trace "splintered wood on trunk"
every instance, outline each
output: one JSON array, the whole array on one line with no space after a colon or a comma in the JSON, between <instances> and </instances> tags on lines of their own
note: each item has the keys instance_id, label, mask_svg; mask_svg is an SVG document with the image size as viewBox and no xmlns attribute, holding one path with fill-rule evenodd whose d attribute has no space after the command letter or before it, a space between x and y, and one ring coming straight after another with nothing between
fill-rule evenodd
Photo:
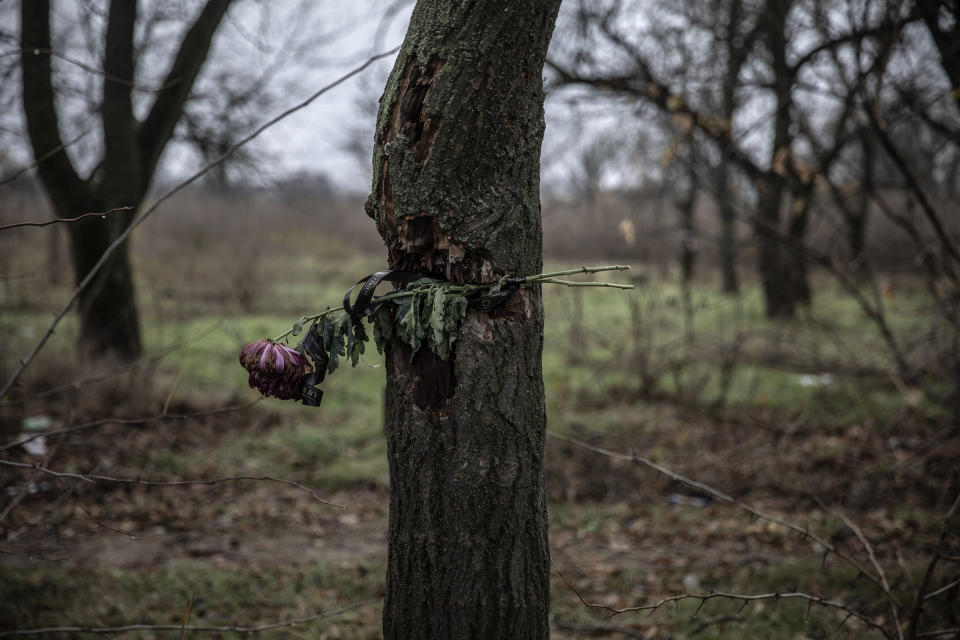
<instances>
[{"instance_id":1,"label":"splintered wood on trunk","mask_svg":"<svg viewBox=\"0 0 960 640\"><path fill-rule=\"evenodd\" d=\"M386 432L391 485L387 581L383 627L387 640L435 638L540 639L548 637L549 559L542 463L545 431L545 406L541 371L543 314L538 288L516 292L507 305L491 313L468 312L449 362L395 342L387 351ZM367 208L385 242L391 267L461 282L490 282L508 273L533 274L542 269L539 187L539 156L543 130L542 69L560 0L544 2L421 0L414 11L407 35L381 101L373 157L374 181Z\"/></svg>"}]
</instances>

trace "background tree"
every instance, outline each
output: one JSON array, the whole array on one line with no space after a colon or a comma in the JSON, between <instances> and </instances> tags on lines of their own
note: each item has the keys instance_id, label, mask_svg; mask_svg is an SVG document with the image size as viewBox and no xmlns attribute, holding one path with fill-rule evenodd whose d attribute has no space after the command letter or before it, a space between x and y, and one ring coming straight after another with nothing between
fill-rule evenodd
<instances>
[{"instance_id":1,"label":"background tree","mask_svg":"<svg viewBox=\"0 0 960 640\"><path fill-rule=\"evenodd\" d=\"M408 347L396 342L387 352L386 429L391 488L384 632L385 638L544 638L548 637L549 559L542 463L545 433L545 406L541 369L543 314L538 290L516 293L505 307L488 314L470 311L456 343L456 354L446 363L424 348L412 357ZM449 0L422 0L415 8L406 37L380 104L373 161L373 190L366 206L386 244L391 267L463 282L489 282L505 274L531 274L540 271L542 260L539 190L539 156L544 126L541 72L560 1L529 3L495 0L465 4Z\"/></svg>"},{"instance_id":2,"label":"background tree","mask_svg":"<svg viewBox=\"0 0 960 640\"><path fill-rule=\"evenodd\" d=\"M137 57L134 44L138 15L138 3L115 1L109 7L103 56L103 83L100 119L103 135L102 155L88 176L82 177L64 149L51 62L51 8L49 0L21 2L21 50L23 105L31 145L38 164L38 175L58 217L71 218L86 213L128 207L132 213L75 221L68 226L75 279L82 280L115 238L125 229L148 191L162 153L173 134L191 90L209 51L214 34L232 0L208 0L185 34L163 82L143 119L135 117L133 95ZM114 253L79 299L81 347L92 354L113 354L124 359L132 359L141 353L141 339L128 246L124 244Z\"/></svg>"},{"instance_id":3,"label":"background tree","mask_svg":"<svg viewBox=\"0 0 960 640\"><path fill-rule=\"evenodd\" d=\"M821 158L834 160L850 142L847 120L852 116L849 103L868 74L875 74L903 25L916 20L915 14L878 3L867 3L865 9L835 29L836 15L845 13L845 5L834 3L803 3L790 0L766 0L761 3L668 3L650 2L593 4L580 12L583 26L577 34L563 33L564 42L550 55L555 85L579 85L620 96L631 96L662 111L673 129L692 130L713 146L718 175L709 186L720 212L720 254L725 290L731 290L736 281L732 263L734 205L739 205L739 218L754 228L758 278L762 282L767 317L791 318L799 304L809 304L811 294L805 251L811 199L816 179L831 168L817 163L811 148L819 149ZM822 135L811 141L811 129L822 130L823 114L843 114L832 123L843 136ZM847 61L853 47L863 55L857 64L842 62L838 68L823 61L840 50ZM638 31L630 17L647 5L658 9L647 13L657 16ZM731 199L732 185L746 186L754 196ZM599 47L609 52L602 60L577 53ZM838 82L841 73L848 74L847 83ZM832 18L823 29L823 14Z\"/></svg>"}]
</instances>

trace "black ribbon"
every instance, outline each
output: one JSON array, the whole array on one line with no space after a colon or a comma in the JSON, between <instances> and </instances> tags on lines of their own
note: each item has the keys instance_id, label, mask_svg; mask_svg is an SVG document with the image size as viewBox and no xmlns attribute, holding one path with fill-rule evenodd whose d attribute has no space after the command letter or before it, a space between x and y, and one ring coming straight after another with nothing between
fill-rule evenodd
<instances>
[{"instance_id":1,"label":"black ribbon","mask_svg":"<svg viewBox=\"0 0 960 640\"><path fill-rule=\"evenodd\" d=\"M367 276L360 280L346 292L343 301L343 308L354 322L375 313L386 301L373 302L373 293L379 284L386 281L404 285L420 279L426 276L398 270L383 270ZM352 306L350 300L352 293L356 286L363 284L355 302Z\"/></svg>"}]
</instances>

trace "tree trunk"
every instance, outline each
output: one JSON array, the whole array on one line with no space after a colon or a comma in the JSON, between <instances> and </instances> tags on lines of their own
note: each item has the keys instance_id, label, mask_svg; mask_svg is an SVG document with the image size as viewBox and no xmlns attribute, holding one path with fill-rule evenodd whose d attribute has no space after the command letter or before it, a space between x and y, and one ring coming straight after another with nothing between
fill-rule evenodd
<instances>
[{"instance_id":1,"label":"tree trunk","mask_svg":"<svg viewBox=\"0 0 960 640\"><path fill-rule=\"evenodd\" d=\"M83 355L112 356L128 361L137 358L142 352L138 315L135 298L132 269L127 242L117 248L92 281L81 293L78 302L80 325L79 347ZM71 254L77 282L84 279L119 232L120 220L102 220L95 218L70 225ZM61 216L79 215L75 211ZM131 214L114 214L116 217Z\"/></svg>"},{"instance_id":2,"label":"tree trunk","mask_svg":"<svg viewBox=\"0 0 960 640\"><path fill-rule=\"evenodd\" d=\"M788 228L789 246L785 247L784 256L789 258L787 265L791 277L793 298L797 304L809 307L812 303L812 291L809 280L809 261L807 252L805 248L805 238L814 189L812 181L800 193L795 195Z\"/></svg>"},{"instance_id":3,"label":"tree trunk","mask_svg":"<svg viewBox=\"0 0 960 640\"><path fill-rule=\"evenodd\" d=\"M526 289L514 294L505 306L489 313L469 311L449 363L423 349L412 358L408 347L396 342L387 351L386 429L391 493L383 632L387 640L465 638L539 639L548 637L549 558L542 464L545 432L545 405L541 369L543 318L539 289ZM542 240L539 198L539 157L543 131L542 69L560 0L531 3L496 0L462 3L451 0L422 0L416 5L405 41L381 101L375 142L373 191L366 206L387 246L390 267L434 275L460 282L488 282L506 273L531 274L542 270Z\"/></svg>"},{"instance_id":4,"label":"tree trunk","mask_svg":"<svg viewBox=\"0 0 960 640\"><path fill-rule=\"evenodd\" d=\"M95 176L81 179L66 152L59 125L51 67L50 0L33 0L21 3L21 53L24 113L35 158L42 159L37 168L42 184L59 218L73 218L87 213L131 206L131 211L69 224L72 260L77 284L84 280L107 248L129 224L145 196L158 161L171 136L210 47L214 33L232 0L208 0L183 38L164 83L142 124L135 118L131 91L135 74L134 36L137 17L137 1L117 0L110 3L103 60L105 78L101 106L104 151ZM115 356L128 361L140 356L142 348L128 243L121 244L79 296L80 333L79 346L84 355Z\"/></svg>"},{"instance_id":5,"label":"tree trunk","mask_svg":"<svg viewBox=\"0 0 960 640\"><path fill-rule=\"evenodd\" d=\"M862 163L862 175L858 189L856 207L848 211L844 209L848 232L848 243L850 254L850 261L856 271L866 272L862 268L867 257L866 252L866 234L870 203L870 193L874 186L875 147L868 131L861 134Z\"/></svg>"},{"instance_id":6,"label":"tree trunk","mask_svg":"<svg viewBox=\"0 0 960 640\"><path fill-rule=\"evenodd\" d=\"M758 210L754 224L757 246L757 261L764 297L766 318L792 318L795 314L795 304L793 282L783 244L779 227L783 192L782 184L778 181L763 181L758 186Z\"/></svg>"},{"instance_id":7,"label":"tree trunk","mask_svg":"<svg viewBox=\"0 0 960 640\"><path fill-rule=\"evenodd\" d=\"M681 252L680 256L681 272L681 280L684 285L689 284L693 278L697 252L697 241L694 216L696 200L696 195L693 178L691 174L690 189L681 197L675 203L678 210L681 235Z\"/></svg>"},{"instance_id":8,"label":"tree trunk","mask_svg":"<svg viewBox=\"0 0 960 640\"><path fill-rule=\"evenodd\" d=\"M735 295L739 293L739 280L737 270L737 242L735 221L736 211L729 167L727 159L722 157L716 173L716 189L719 199L720 232L719 237L719 257L722 281L722 291L727 294ZM726 80L722 83L722 116L731 129L736 108L736 95L741 70L745 63L750 46L749 39L740 37L740 25L742 18L742 0L731 0L727 8L725 36L722 42L727 54Z\"/></svg>"},{"instance_id":9,"label":"tree trunk","mask_svg":"<svg viewBox=\"0 0 960 640\"><path fill-rule=\"evenodd\" d=\"M766 317L771 318L791 318L795 315L796 301L791 256L785 249L780 225L785 183L782 175L791 159L790 137L792 76L786 57L786 20L792 0L766 0L764 19L769 22L767 30L767 47L772 59L772 69L775 83L774 124L774 136L770 159L770 173L758 183L758 211L755 217L754 226L757 240L758 264L764 295Z\"/></svg>"},{"instance_id":10,"label":"tree trunk","mask_svg":"<svg viewBox=\"0 0 960 640\"><path fill-rule=\"evenodd\" d=\"M737 242L735 220L736 212L729 182L729 172L726 161L723 161L718 169L717 188L720 195L720 200L718 204L720 217L719 250L719 255L722 283L722 291L727 294L735 295L739 293L739 280L737 270Z\"/></svg>"}]
</instances>

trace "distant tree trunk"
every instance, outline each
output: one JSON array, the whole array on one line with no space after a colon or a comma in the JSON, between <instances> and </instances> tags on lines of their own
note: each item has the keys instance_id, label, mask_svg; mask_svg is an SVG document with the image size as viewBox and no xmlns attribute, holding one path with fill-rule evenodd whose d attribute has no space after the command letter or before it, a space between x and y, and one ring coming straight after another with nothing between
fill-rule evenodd
<instances>
[{"instance_id":1,"label":"distant tree trunk","mask_svg":"<svg viewBox=\"0 0 960 640\"><path fill-rule=\"evenodd\" d=\"M734 295L739 294L739 280L737 270L737 262L736 211L728 161L723 157L716 171L716 184L720 221L719 246L719 258L722 282L722 292ZM727 10L725 36L722 41L726 51L726 80L722 84L721 106L723 119L731 128L736 107L736 91L739 84L739 75L750 51L752 36L744 39L739 30L743 12L742 0L730 0Z\"/></svg>"},{"instance_id":2,"label":"distant tree trunk","mask_svg":"<svg viewBox=\"0 0 960 640\"><path fill-rule=\"evenodd\" d=\"M779 227L783 190L781 183L763 181L758 186L758 210L754 224L757 249L758 268L763 290L766 318L792 318L795 313L795 305L792 282L787 261L784 255Z\"/></svg>"},{"instance_id":3,"label":"distant tree trunk","mask_svg":"<svg viewBox=\"0 0 960 640\"><path fill-rule=\"evenodd\" d=\"M791 256L785 252L780 230L781 212L785 188L784 180L780 174L790 160L790 136L792 75L786 59L786 18L792 3L788 0L767 0L764 18L770 23L766 33L768 51L772 58L772 66L775 85L774 120L774 135L770 158L771 172L758 183L758 210L755 216L754 225L757 244L758 266L764 294L766 317L771 318L790 318L795 315L796 299Z\"/></svg>"},{"instance_id":4,"label":"distant tree trunk","mask_svg":"<svg viewBox=\"0 0 960 640\"><path fill-rule=\"evenodd\" d=\"M24 112L34 157L45 159L37 165L40 179L58 217L71 218L88 213L129 206L133 210L101 218L90 218L69 224L71 253L76 282L84 280L112 242L129 225L150 184L159 159L171 135L208 52L212 37L232 0L207 0L197 19L187 31L163 85L142 123L134 117L131 93L134 82L134 37L138 3L134 0L114 0L109 7L103 65L105 77L101 107L104 152L95 174L81 179L64 149L55 100L51 68L50 0L29 0L21 3L21 54ZM119 246L79 297L80 332L79 345L83 352L99 356L112 355L128 361L137 357L142 349L128 244Z\"/></svg>"},{"instance_id":5,"label":"distant tree trunk","mask_svg":"<svg viewBox=\"0 0 960 640\"><path fill-rule=\"evenodd\" d=\"M845 215L848 231L848 243L851 262L859 267L864 261L866 257L866 230L869 211L870 193L873 188L875 159L873 155L876 151L875 146L869 136L869 132L864 131L861 136L862 160L862 175L858 190L856 207Z\"/></svg>"},{"instance_id":6,"label":"distant tree trunk","mask_svg":"<svg viewBox=\"0 0 960 640\"><path fill-rule=\"evenodd\" d=\"M809 261L804 246L806 232L813 193L813 187L812 183L804 188L801 192L795 195L787 232L789 241L783 253L788 256L787 264L792 284L792 292L796 303L805 306L810 306L812 302L812 291L809 280Z\"/></svg>"},{"instance_id":7,"label":"distant tree trunk","mask_svg":"<svg viewBox=\"0 0 960 640\"><path fill-rule=\"evenodd\" d=\"M725 160L717 170L717 186L719 197L718 203L720 220L719 243L719 256L721 275L722 292L735 295L739 292L739 280L737 270L737 242L735 220L736 212L729 182L729 170Z\"/></svg>"},{"instance_id":8,"label":"distant tree trunk","mask_svg":"<svg viewBox=\"0 0 960 640\"><path fill-rule=\"evenodd\" d=\"M689 284L693 278L696 260L697 248L697 242L694 216L696 201L696 192L692 185L676 203L680 219L680 227L682 236L680 260L681 268L681 279L684 284Z\"/></svg>"},{"instance_id":9,"label":"distant tree trunk","mask_svg":"<svg viewBox=\"0 0 960 640\"><path fill-rule=\"evenodd\" d=\"M383 631L385 639L542 639L548 637L549 559L542 463L545 432L545 407L541 368L543 316L539 290L526 289L514 294L506 306L488 314L470 311L461 330L452 359L446 363L424 348L411 359L410 348L395 342L387 351L386 430L391 492ZM382 99L375 138L373 191L366 206L387 246L390 266L464 282L488 282L505 273L531 274L542 270L542 240L539 199L539 159L543 130L542 67L560 2L420 0L414 11L408 32Z\"/></svg>"}]
</instances>

